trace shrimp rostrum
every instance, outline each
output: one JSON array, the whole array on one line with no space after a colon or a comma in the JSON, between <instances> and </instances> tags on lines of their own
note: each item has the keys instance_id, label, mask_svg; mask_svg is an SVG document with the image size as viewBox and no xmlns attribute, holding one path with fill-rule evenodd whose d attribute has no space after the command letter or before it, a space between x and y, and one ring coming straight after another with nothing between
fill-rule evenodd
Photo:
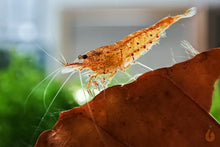
<instances>
[{"instance_id":1,"label":"shrimp rostrum","mask_svg":"<svg viewBox=\"0 0 220 147\"><path fill-rule=\"evenodd\" d=\"M118 70L124 71L134 63L136 59L140 57L149 50L154 44L159 42L160 37L162 37L164 31L168 28L174 23L183 18L192 17L196 12L196 8L194 7L185 12L184 14L175 16L166 17L161 20L155 24L148 28L143 29L133 33L127 36L121 40L113 44L105 46L100 47L94 50L92 50L83 55L81 55L72 63L67 63L63 65L64 67L61 72L65 73L66 72L79 71L85 70L90 70L93 72L89 76L90 78L87 87L89 89L91 85L99 75L107 75L107 79L112 77L116 74Z\"/></svg>"}]
</instances>

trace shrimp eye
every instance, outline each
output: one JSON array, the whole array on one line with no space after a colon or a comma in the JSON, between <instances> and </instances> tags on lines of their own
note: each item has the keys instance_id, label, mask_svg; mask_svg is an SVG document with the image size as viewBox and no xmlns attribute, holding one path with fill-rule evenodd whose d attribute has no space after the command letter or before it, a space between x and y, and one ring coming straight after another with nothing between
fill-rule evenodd
<instances>
[{"instance_id":1,"label":"shrimp eye","mask_svg":"<svg viewBox=\"0 0 220 147\"><path fill-rule=\"evenodd\" d=\"M89 56L86 55L83 55L82 58L85 59Z\"/></svg>"}]
</instances>

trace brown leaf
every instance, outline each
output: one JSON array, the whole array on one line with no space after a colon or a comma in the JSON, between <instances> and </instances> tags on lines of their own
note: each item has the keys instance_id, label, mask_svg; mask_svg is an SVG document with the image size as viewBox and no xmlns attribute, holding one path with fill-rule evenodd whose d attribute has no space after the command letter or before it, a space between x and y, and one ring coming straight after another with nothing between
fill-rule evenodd
<instances>
[{"instance_id":1,"label":"brown leaf","mask_svg":"<svg viewBox=\"0 0 220 147\"><path fill-rule=\"evenodd\" d=\"M198 55L192 59L175 65L169 68L163 68L151 72L147 72L132 83L124 86L115 86L107 89L96 97L88 104L61 113L58 121L52 130L45 131L40 136L35 147L65 147L92 146L96 147L101 146L109 146L113 147L122 146L139 146L160 147L165 146L170 147L219 146L220 144L220 126L208 113L210 109L214 82L220 77L220 49L213 49ZM88 106L92 109L90 113Z\"/></svg>"}]
</instances>

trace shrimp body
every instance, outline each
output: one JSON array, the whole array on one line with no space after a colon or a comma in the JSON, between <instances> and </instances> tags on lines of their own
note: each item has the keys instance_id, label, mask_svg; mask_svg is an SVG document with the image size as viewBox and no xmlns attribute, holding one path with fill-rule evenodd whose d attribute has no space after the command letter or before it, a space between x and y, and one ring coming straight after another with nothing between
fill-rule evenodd
<instances>
[{"instance_id":1,"label":"shrimp body","mask_svg":"<svg viewBox=\"0 0 220 147\"><path fill-rule=\"evenodd\" d=\"M94 72L90 75L90 79L87 88L90 88L91 83L93 78L95 78L99 75L107 74L109 78L114 76L117 72L119 70L123 71L129 67L134 61L143 55L147 51L156 43L158 43L164 31L174 23L183 18L192 17L196 12L196 8L194 7L186 11L183 15L172 16L164 18L152 26L148 28L143 29L133 33L127 36L121 40L113 44L105 46L100 47L94 50L87 52L85 55L79 56L78 60L82 62L77 62L69 63L65 64L64 67L71 68L77 70L81 70L88 69Z\"/></svg>"}]
</instances>

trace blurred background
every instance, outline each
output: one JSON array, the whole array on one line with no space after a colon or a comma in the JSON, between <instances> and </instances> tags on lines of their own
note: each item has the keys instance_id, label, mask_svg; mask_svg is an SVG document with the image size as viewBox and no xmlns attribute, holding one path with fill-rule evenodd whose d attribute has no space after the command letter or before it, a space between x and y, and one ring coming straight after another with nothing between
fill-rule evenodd
<instances>
[{"instance_id":1,"label":"blurred background","mask_svg":"<svg viewBox=\"0 0 220 147\"><path fill-rule=\"evenodd\" d=\"M59 112L81 105L86 101L83 98L78 74L74 75L68 83L59 94L45 118L42 121L42 117L66 76L63 77L59 76L47 87L50 79L40 82L53 71L59 67L59 64L46 54L43 50L47 51L50 55L58 59L63 55L69 63L75 60L79 55L104 45L112 44L133 32L151 26L164 17L183 13L188 9L194 6L198 9L197 14L191 18L183 19L172 25L166 32L166 37L161 39L159 44L154 46L147 54L141 57L138 61L154 69L171 66L177 62L179 62L189 59L184 49L181 45L181 41L186 40L197 50L201 52L211 48L220 47L220 38L218 34L220 33L220 0L166 0L166 2L162 0L104 0L79 0L0 0L0 135L0 146L34 146L38 135L45 129L51 129L58 118ZM213 103L212 114L216 119L220 121L220 100L219 83L215 83L216 90L213 96ZM136 71L138 73L146 72L140 67L134 67L137 69L131 68L130 72ZM44 90L46 89L47 93L44 100ZM43 83L35 88L33 88L40 83ZM38 125L41 119L42 123Z\"/></svg>"}]
</instances>

